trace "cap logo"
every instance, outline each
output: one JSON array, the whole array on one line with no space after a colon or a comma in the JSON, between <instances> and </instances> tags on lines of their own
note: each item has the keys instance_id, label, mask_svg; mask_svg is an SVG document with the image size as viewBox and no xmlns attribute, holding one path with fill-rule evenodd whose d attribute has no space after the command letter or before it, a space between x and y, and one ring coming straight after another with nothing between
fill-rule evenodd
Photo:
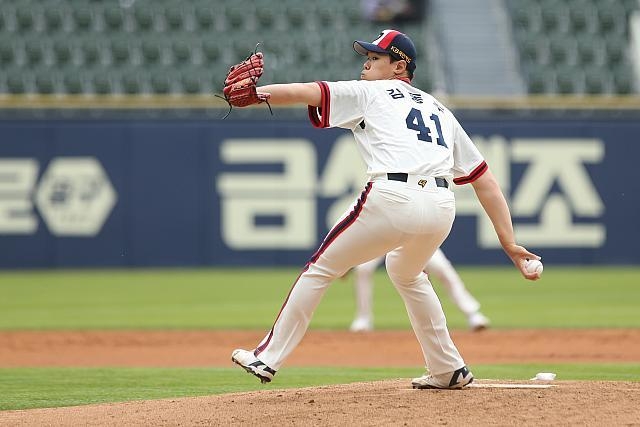
<instances>
[{"instance_id":1,"label":"cap logo","mask_svg":"<svg viewBox=\"0 0 640 427\"><path fill-rule=\"evenodd\" d=\"M385 30L379 34L379 37L372 43L384 49L387 49L396 36L400 34L400 32L395 30Z\"/></svg>"},{"instance_id":2,"label":"cap logo","mask_svg":"<svg viewBox=\"0 0 640 427\"><path fill-rule=\"evenodd\" d=\"M399 56L408 63L411 63L412 59L409 57L402 51L395 46L390 46L389 50L395 54Z\"/></svg>"}]
</instances>

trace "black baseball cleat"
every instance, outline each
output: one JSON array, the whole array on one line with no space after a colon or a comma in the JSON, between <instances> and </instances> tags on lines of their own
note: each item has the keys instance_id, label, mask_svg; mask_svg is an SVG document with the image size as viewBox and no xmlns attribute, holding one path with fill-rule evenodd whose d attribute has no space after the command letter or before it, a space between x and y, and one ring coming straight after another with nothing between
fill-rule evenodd
<instances>
[{"instance_id":1,"label":"black baseball cleat","mask_svg":"<svg viewBox=\"0 0 640 427\"><path fill-rule=\"evenodd\" d=\"M237 349L232 352L231 360L242 368L247 372L259 378L263 384L271 382L276 372L254 356L253 352L241 349Z\"/></svg>"},{"instance_id":2,"label":"black baseball cleat","mask_svg":"<svg viewBox=\"0 0 640 427\"><path fill-rule=\"evenodd\" d=\"M473 375L466 366L452 372L438 375L434 375L426 374L421 377L412 379L412 387L415 389L460 389L472 383L474 378Z\"/></svg>"}]
</instances>

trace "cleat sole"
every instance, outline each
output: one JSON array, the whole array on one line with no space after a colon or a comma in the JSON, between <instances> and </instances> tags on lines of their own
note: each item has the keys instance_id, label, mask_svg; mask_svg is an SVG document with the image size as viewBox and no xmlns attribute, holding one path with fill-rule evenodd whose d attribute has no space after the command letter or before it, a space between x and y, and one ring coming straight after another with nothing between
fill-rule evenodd
<instances>
[{"instance_id":1,"label":"cleat sole","mask_svg":"<svg viewBox=\"0 0 640 427\"><path fill-rule=\"evenodd\" d=\"M260 379L261 383L263 384L271 382L271 379L268 378L260 375L254 372L251 368L247 367L244 366L240 363L233 357L232 356L231 361L236 364L242 368L248 373L253 375L259 379Z\"/></svg>"},{"instance_id":2,"label":"cleat sole","mask_svg":"<svg viewBox=\"0 0 640 427\"><path fill-rule=\"evenodd\" d=\"M467 383L461 387L440 387L428 385L421 385L412 383L412 388L415 389L426 389L447 390L461 390L473 382L474 378L473 378Z\"/></svg>"}]
</instances>

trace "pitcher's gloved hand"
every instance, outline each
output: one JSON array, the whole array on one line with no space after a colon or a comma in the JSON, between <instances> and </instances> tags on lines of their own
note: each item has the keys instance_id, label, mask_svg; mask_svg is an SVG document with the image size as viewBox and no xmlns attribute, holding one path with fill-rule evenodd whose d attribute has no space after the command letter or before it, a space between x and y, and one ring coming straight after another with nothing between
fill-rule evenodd
<instances>
[{"instance_id":1,"label":"pitcher's gloved hand","mask_svg":"<svg viewBox=\"0 0 640 427\"><path fill-rule=\"evenodd\" d=\"M250 56L244 61L231 67L225 80L225 86L223 90L223 94L230 105L238 107L243 107L268 101L270 94L266 93L258 93L256 87L258 81L263 74L264 68L263 54L259 51Z\"/></svg>"}]
</instances>

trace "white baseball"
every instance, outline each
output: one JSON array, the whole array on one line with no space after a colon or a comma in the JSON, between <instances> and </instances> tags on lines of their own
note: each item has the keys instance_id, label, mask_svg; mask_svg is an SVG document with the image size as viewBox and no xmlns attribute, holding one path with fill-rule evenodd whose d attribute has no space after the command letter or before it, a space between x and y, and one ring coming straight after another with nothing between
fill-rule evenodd
<instances>
[{"instance_id":1,"label":"white baseball","mask_svg":"<svg viewBox=\"0 0 640 427\"><path fill-rule=\"evenodd\" d=\"M543 271L543 265L541 261L537 260L527 260L525 263L525 270L529 273L537 273L539 277L541 275Z\"/></svg>"}]
</instances>

